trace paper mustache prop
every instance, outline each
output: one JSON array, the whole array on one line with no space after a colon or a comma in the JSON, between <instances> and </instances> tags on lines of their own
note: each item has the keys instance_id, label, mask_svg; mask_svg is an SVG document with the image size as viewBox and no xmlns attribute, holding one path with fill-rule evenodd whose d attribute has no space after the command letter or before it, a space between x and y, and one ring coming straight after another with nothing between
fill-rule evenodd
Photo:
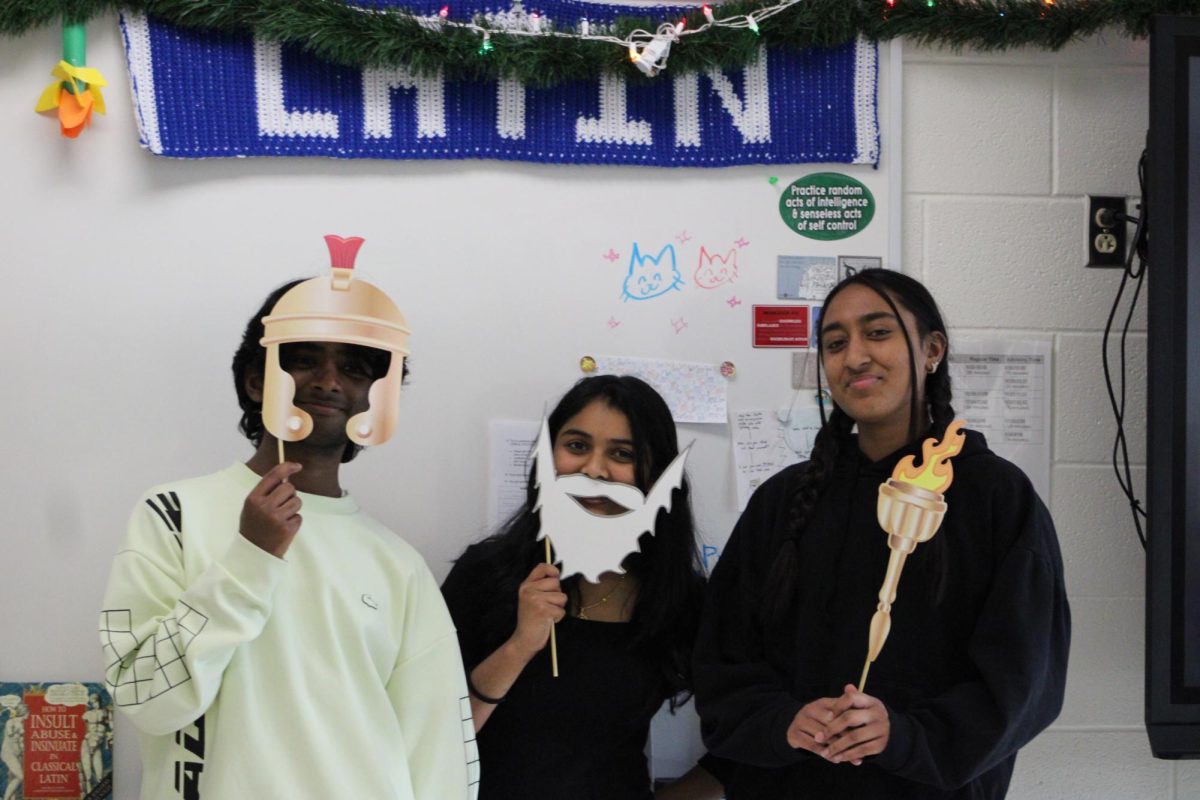
<instances>
[{"instance_id":1,"label":"paper mustache prop","mask_svg":"<svg viewBox=\"0 0 1200 800\"><path fill-rule=\"evenodd\" d=\"M264 427L282 443L304 440L313 430L313 420L307 412L295 406L295 381L281 366L279 351L281 344L292 342L332 342L358 345L390 351L393 355L387 375L374 381L368 392L368 409L348 419L346 430L349 439L359 445L378 445L388 440L397 426L404 356L409 354L407 342L410 331L401 312L385 293L368 282L354 279L353 268L356 255L364 240L359 237L343 238L331 235L325 237L332 260L331 276L303 281L283 295L263 321L265 334L259 343L266 348L262 415Z\"/></svg>"},{"instance_id":2,"label":"paper mustache prop","mask_svg":"<svg viewBox=\"0 0 1200 800\"><path fill-rule=\"evenodd\" d=\"M544 419L535 450L536 462L535 482L538 489L538 497L534 508L540 515L539 539L549 537L562 565L562 577L578 574L589 582L598 583L602 572L624 570L621 565L626 556L638 549L638 540L643 533L654 533L658 512L663 509L670 511L673 491L682 487L685 461L691 446L680 453L664 471L646 496L635 487L626 484L595 480L581 474L556 476L548 424ZM575 498L606 497L628 510L615 516L592 513Z\"/></svg>"}]
</instances>

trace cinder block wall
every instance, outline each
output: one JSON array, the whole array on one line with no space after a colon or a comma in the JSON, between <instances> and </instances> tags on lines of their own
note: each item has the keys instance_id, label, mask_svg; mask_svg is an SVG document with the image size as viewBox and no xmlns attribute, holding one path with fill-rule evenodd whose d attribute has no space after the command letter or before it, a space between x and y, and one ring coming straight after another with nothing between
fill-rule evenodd
<instances>
[{"instance_id":1,"label":"cinder block wall","mask_svg":"<svg viewBox=\"0 0 1200 800\"><path fill-rule=\"evenodd\" d=\"M1051 336L1054 342L1054 375L1051 508L1062 545L1075 625L1065 709L1056 724L1021 753L1010 797L1014 800L1181 800L1200 797L1200 762L1169 762L1152 759L1143 725L1144 558L1108 460L1115 428L1104 387L1101 360L1102 329L1118 285L1119 271L1085 270L1084 230L1086 194L1140 195L1135 170L1148 125L1148 44L1109 33L1054 53L1026 50L995 54L904 46L903 149L905 269L929 285L947 311L953 334L963 336ZM1145 465L1145 297L1129 339L1130 383L1127 430L1139 494Z\"/></svg>"}]
</instances>

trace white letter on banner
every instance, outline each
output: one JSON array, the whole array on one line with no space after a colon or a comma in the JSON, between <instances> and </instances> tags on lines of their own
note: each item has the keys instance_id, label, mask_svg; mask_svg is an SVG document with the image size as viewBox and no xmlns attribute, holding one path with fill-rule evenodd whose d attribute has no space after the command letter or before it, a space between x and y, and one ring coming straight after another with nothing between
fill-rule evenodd
<instances>
[{"instance_id":1,"label":"white letter on banner","mask_svg":"<svg viewBox=\"0 0 1200 800\"><path fill-rule=\"evenodd\" d=\"M281 44L254 39L255 83L258 131L261 136L292 136L338 138L338 116L332 112L288 111L284 104Z\"/></svg>"},{"instance_id":2,"label":"white letter on banner","mask_svg":"<svg viewBox=\"0 0 1200 800\"><path fill-rule=\"evenodd\" d=\"M391 89L416 89L417 138L444 138L448 134L446 130L444 81L440 72L432 76L416 76L403 67L383 69L365 69L363 74L364 122L364 138L391 138L393 134Z\"/></svg>"},{"instance_id":3,"label":"white letter on banner","mask_svg":"<svg viewBox=\"0 0 1200 800\"><path fill-rule=\"evenodd\" d=\"M653 143L651 127L647 121L628 120L625 83L624 79L618 76L603 74L601 78L599 100L600 118L592 118L579 116L576 121L576 142L593 142L649 145Z\"/></svg>"},{"instance_id":4,"label":"white letter on banner","mask_svg":"<svg viewBox=\"0 0 1200 800\"><path fill-rule=\"evenodd\" d=\"M730 80L719 70L710 70L705 73L745 143L766 143L771 141L771 126L766 48L760 48L758 59L744 68L745 100L739 98ZM700 146L701 142L698 113L699 103L699 83L694 75L675 76L673 85L675 113L675 146Z\"/></svg>"},{"instance_id":5,"label":"white letter on banner","mask_svg":"<svg viewBox=\"0 0 1200 800\"><path fill-rule=\"evenodd\" d=\"M675 147L701 147L701 137L699 123L699 82L697 73L686 73L673 76Z\"/></svg>"},{"instance_id":6,"label":"white letter on banner","mask_svg":"<svg viewBox=\"0 0 1200 800\"><path fill-rule=\"evenodd\" d=\"M497 109L496 130L502 139L524 139L526 135L525 115L526 101L525 85L515 78L500 78L497 83Z\"/></svg>"}]
</instances>

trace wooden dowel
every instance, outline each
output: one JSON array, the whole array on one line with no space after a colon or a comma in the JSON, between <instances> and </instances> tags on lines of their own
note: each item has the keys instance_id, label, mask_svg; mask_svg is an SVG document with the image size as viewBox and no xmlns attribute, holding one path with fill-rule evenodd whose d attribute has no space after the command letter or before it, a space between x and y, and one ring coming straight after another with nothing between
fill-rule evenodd
<instances>
[{"instance_id":1,"label":"wooden dowel","mask_svg":"<svg viewBox=\"0 0 1200 800\"><path fill-rule=\"evenodd\" d=\"M556 679L559 675L557 653L555 624L551 622L550 639L552 666L552 674ZM549 536L544 536L545 548L545 558L547 564L552 564L551 543Z\"/></svg>"}]
</instances>

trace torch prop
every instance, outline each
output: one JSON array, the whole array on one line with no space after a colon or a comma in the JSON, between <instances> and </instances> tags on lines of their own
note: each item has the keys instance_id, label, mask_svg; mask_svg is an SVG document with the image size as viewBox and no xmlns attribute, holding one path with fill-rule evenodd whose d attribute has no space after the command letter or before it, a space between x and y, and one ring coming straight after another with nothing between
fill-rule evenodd
<instances>
[{"instance_id":1,"label":"torch prop","mask_svg":"<svg viewBox=\"0 0 1200 800\"><path fill-rule=\"evenodd\" d=\"M888 534L889 560L884 580L878 596L879 602L870 624L868 651L857 690L864 692L869 670L881 651L891 629L891 608L896 599L900 576L907 556L916 550L917 545L932 538L939 528L948 507L943 494L953 481L953 470L949 459L961 450L966 436L960 432L966 421L956 420L948 425L940 444L930 437L922 445L922 467L914 468L912 455L900 460L889 480L879 486L877 517L880 525Z\"/></svg>"}]
</instances>

